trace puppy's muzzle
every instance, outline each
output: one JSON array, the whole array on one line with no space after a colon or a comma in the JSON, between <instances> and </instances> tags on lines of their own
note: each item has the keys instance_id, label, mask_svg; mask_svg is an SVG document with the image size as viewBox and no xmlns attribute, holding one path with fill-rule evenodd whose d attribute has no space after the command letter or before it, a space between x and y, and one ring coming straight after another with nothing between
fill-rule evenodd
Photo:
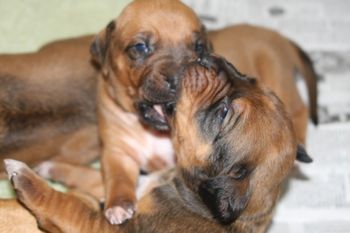
<instances>
[{"instance_id":1,"label":"puppy's muzzle","mask_svg":"<svg viewBox=\"0 0 350 233\"><path fill-rule=\"evenodd\" d=\"M177 95L178 79L179 77L176 75L162 75L158 74L159 78L145 78L143 85L142 92L144 93L143 100L138 102L136 107L138 111L142 121L148 125L150 125L154 128L161 131L169 131L169 126L167 120L167 116L172 114L174 111L176 95Z\"/></svg>"}]
</instances>

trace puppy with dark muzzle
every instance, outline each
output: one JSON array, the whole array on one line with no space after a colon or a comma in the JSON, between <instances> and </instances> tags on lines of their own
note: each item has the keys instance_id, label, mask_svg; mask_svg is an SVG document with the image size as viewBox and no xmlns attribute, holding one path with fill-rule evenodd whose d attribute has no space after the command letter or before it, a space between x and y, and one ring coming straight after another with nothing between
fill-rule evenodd
<instances>
[{"instance_id":1,"label":"puppy with dark muzzle","mask_svg":"<svg viewBox=\"0 0 350 233\"><path fill-rule=\"evenodd\" d=\"M17 192L19 201L34 214L40 227L49 232L205 232L252 232L257 233L264 232L271 220L273 210L276 204L281 184L288 174L297 155L306 153L297 143L291 122L278 98L268 90L260 86L257 81L241 74L231 65L221 58L206 55L199 61L190 63L181 72L175 113L167 119L172 129L171 136L177 156L176 168L163 174L163 184L155 188L137 202L135 216L127 222L119 226L111 226L101 213L91 209L76 197L54 191L23 163L11 159L5 162L8 175Z\"/></svg>"}]
</instances>

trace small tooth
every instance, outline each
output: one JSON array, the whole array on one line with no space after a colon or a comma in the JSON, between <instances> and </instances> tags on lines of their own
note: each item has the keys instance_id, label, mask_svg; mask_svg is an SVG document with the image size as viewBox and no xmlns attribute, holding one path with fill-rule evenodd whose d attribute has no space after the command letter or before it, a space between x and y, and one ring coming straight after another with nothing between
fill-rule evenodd
<instances>
[{"instance_id":1,"label":"small tooth","mask_svg":"<svg viewBox=\"0 0 350 233\"><path fill-rule=\"evenodd\" d=\"M161 106L159 105L155 105L153 106L156 111L163 117L164 117L164 114Z\"/></svg>"}]
</instances>

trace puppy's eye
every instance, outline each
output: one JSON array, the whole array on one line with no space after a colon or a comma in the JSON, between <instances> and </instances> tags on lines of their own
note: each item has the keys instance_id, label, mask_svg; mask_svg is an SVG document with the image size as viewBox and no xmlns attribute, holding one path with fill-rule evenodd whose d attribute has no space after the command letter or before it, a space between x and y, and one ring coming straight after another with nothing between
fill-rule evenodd
<instances>
[{"instance_id":1,"label":"puppy's eye","mask_svg":"<svg viewBox=\"0 0 350 233\"><path fill-rule=\"evenodd\" d=\"M134 60L142 58L145 58L150 52L151 51L149 45L148 45L145 43L136 43L138 44L133 45L128 48L128 51L130 58L134 59Z\"/></svg>"},{"instance_id":2,"label":"puppy's eye","mask_svg":"<svg viewBox=\"0 0 350 233\"><path fill-rule=\"evenodd\" d=\"M228 112L228 108L227 106L223 106L219 109L218 116L221 121L223 121L226 117Z\"/></svg>"},{"instance_id":3,"label":"puppy's eye","mask_svg":"<svg viewBox=\"0 0 350 233\"><path fill-rule=\"evenodd\" d=\"M247 167L247 166L242 165L240 166L234 167L230 173L231 177L237 180L242 180L248 176L249 175L249 171Z\"/></svg>"},{"instance_id":4,"label":"puppy's eye","mask_svg":"<svg viewBox=\"0 0 350 233\"><path fill-rule=\"evenodd\" d=\"M226 97L219 105L216 112L216 115L219 122L222 123L228 114L229 110L228 101Z\"/></svg>"},{"instance_id":5,"label":"puppy's eye","mask_svg":"<svg viewBox=\"0 0 350 233\"><path fill-rule=\"evenodd\" d=\"M148 53L149 51L149 49L147 45L143 43L139 43L135 45L134 44L134 48L136 52L141 53Z\"/></svg>"}]
</instances>

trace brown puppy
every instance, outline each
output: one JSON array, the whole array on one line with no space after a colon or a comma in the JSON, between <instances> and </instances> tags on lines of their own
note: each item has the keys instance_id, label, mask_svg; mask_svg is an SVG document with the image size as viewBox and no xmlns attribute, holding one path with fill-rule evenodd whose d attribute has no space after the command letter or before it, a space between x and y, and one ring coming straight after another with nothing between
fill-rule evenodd
<instances>
[{"instance_id":1,"label":"brown puppy","mask_svg":"<svg viewBox=\"0 0 350 233\"><path fill-rule=\"evenodd\" d=\"M57 192L52 189L23 163L12 160L6 160L7 171L17 192L19 200L35 215L41 228L49 232L241 232L264 232L271 219L271 214L277 200L280 184L286 177L292 166L297 153L305 153L297 145L293 129L282 104L275 95L261 87L255 80L242 75L232 66L222 59L210 56L204 58L200 63L192 63L182 72L182 83L174 117L169 120L172 129L172 139L178 158L175 170L167 172L168 181L152 191L138 202L136 216L121 226L110 226L101 213L94 211L73 196ZM65 203L63 208L60 203Z\"/></svg>"},{"instance_id":2,"label":"brown puppy","mask_svg":"<svg viewBox=\"0 0 350 233\"><path fill-rule=\"evenodd\" d=\"M208 36L213 46L215 53L220 54L236 66L238 70L253 77L257 77L261 83L273 90L286 106L286 110L290 114L296 134L299 143L305 144L308 119L309 115L316 126L318 122L317 109L317 76L310 59L307 54L300 49L297 45L273 30L255 26L242 24L229 27L216 31L211 31ZM296 72L300 72L305 81L308 89L309 108L303 102L297 89L295 78Z\"/></svg>"},{"instance_id":3,"label":"brown puppy","mask_svg":"<svg viewBox=\"0 0 350 233\"><path fill-rule=\"evenodd\" d=\"M106 218L113 224L118 224L132 217L136 200L135 189L140 169L147 171L156 170L174 165L174 153L168 136L150 129L150 126L157 130L169 130L162 111L168 110L168 103L175 99L177 80L175 74L179 68L190 60L196 58L206 51L206 37L201 24L195 13L189 8L179 1L169 0L136 0L127 6L116 20L110 23L105 30L98 35L91 47L91 51L95 58L101 65L101 76L98 81L98 114L99 130L102 143L102 156L101 160L105 189ZM148 125L148 126L143 125L140 120Z\"/></svg>"}]
</instances>

